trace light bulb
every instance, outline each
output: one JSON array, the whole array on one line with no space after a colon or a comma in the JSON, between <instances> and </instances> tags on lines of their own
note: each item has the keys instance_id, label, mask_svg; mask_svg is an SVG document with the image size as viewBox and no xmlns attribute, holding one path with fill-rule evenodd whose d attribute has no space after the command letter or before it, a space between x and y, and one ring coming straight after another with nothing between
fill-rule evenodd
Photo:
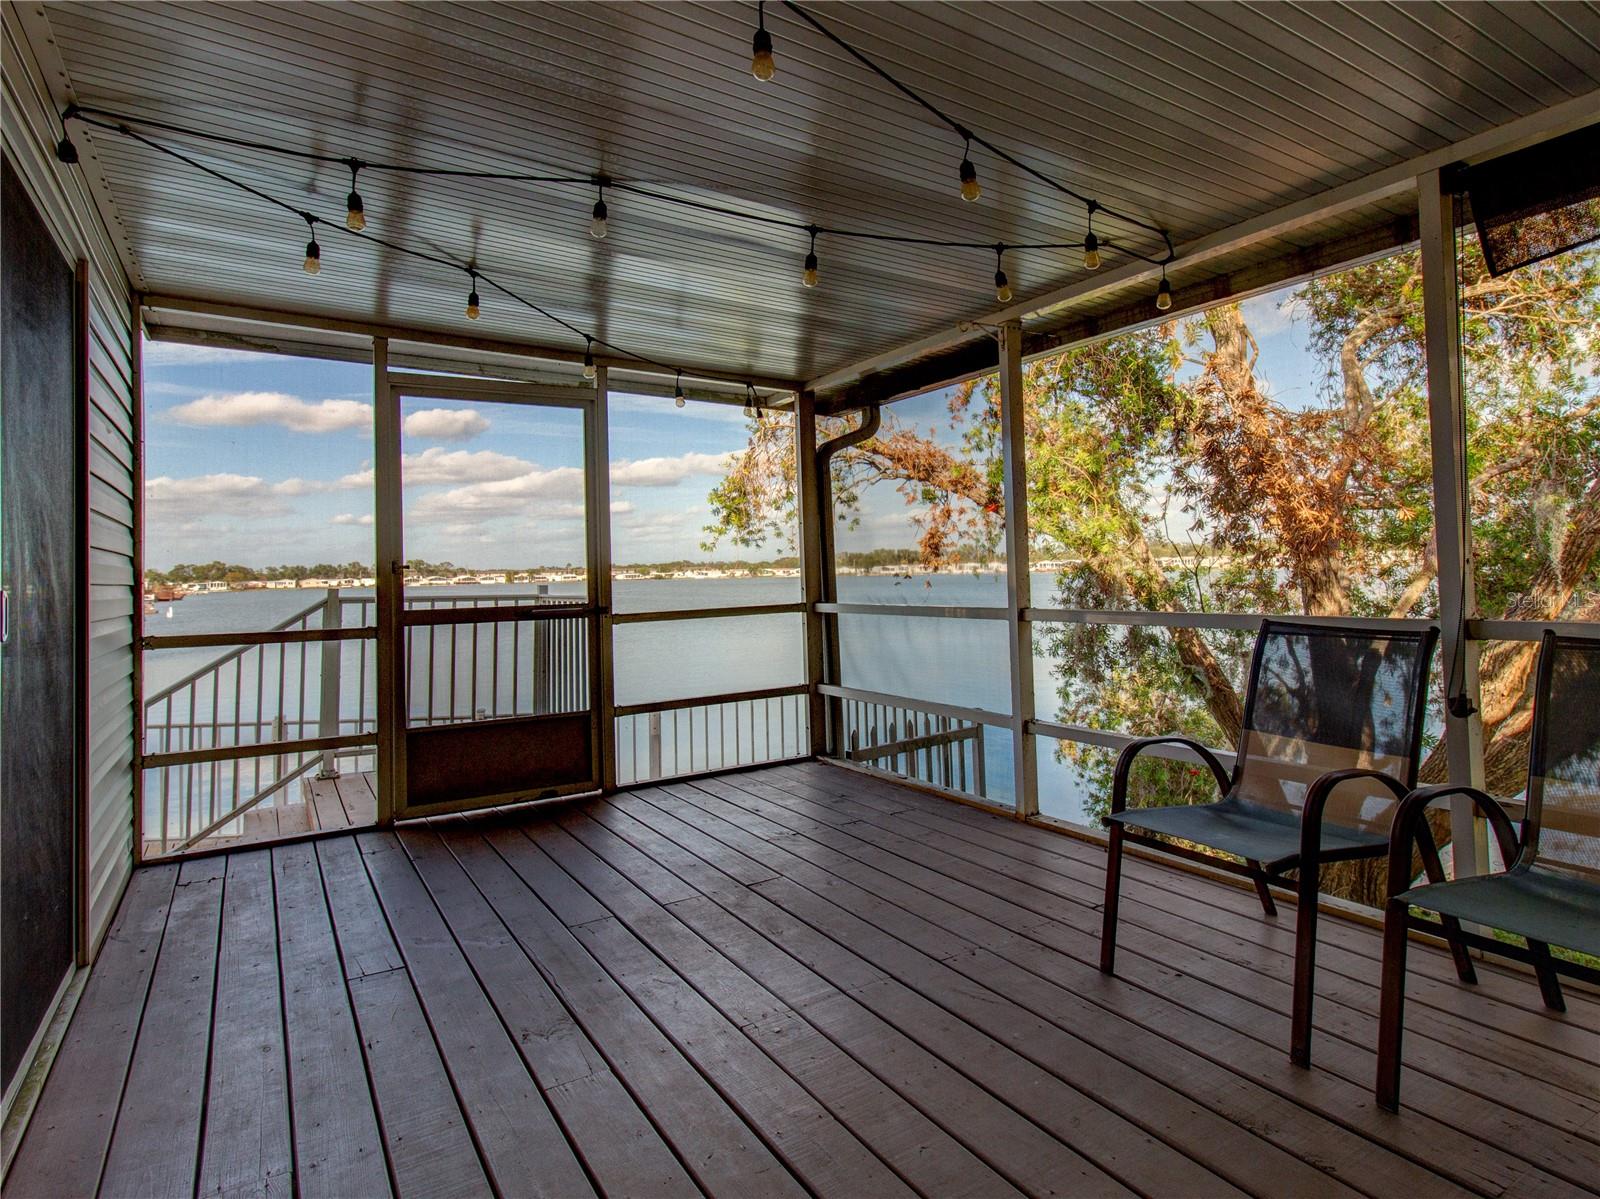
<instances>
[{"instance_id":1,"label":"light bulb","mask_svg":"<svg viewBox=\"0 0 1600 1199\"><path fill-rule=\"evenodd\" d=\"M469 319L478 320L481 312L479 293L474 289L469 294L465 310L465 314Z\"/></svg>"},{"instance_id":2,"label":"light bulb","mask_svg":"<svg viewBox=\"0 0 1600 1199\"><path fill-rule=\"evenodd\" d=\"M346 227L354 231L362 231L366 226L363 199L357 191L352 190L347 197L347 204Z\"/></svg>"},{"instance_id":3,"label":"light bulb","mask_svg":"<svg viewBox=\"0 0 1600 1199\"><path fill-rule=\"evenodd\" d=\"M813 252L807 254L804 263L804 268L802 280L803 284L806 288L815 288L819 282L819 271L817 254Z\"/></svg>"},{"instance_id":4,"label":"light bulb","mask_svg":"<svg viewBox=\"0 0 1600 1199\"><path fill-rule=\"evenodd\" d=\"M681 391L675 396L675 406L679 408L683 408L687 402Z\"/></svg>"},{"instance_id":5,"label":"light bulb","mask_svg":"<svg viewBox=\"0 0 1600 1199\"><path fill-rule=\"evenodd\" d=\"M1171 288L1167 278L1163 274L1156 296L1156 308L1160 311L1166 311L1171 308L1173 302Z\"/></svg>"},{"instance_id":6,"label":"light bulb","mask_svg":"<svg viewBox=\"0 0 1600 1199\"><path fill-rule=\"evenodd\" d=\"M592 350L586 349L583 361L583 368L582 370L583 378L587 380L594 380L597 376L597 369L592 354Z\"/></svg>"},{"instance_id":7,"label":"light bulb","mask_svg":"<svg viewBox=\"0 0 1600 1199\"><path fill-rule=\"evenodd\" d=\"M315 275L321 271L321 258L320 247L314 238L306 244L303 268L307 274Z\"/></svg>"},{"instance_id":8,"label":"light bulb","mask_svg":"<svg viewBox=\"0 0 1600 1199\"><path fill-rule=\"evenodd\" d=\"M775 76L775 64L773 56L773 45L770 33L763 28L758 28L753 37L751 71L756 79L764 82L769 81Z\"/></svg>"},{"instance_id":9,"label":"light bulb","mask_svg":"<svg viewBox=\"0 0 1600 1199\"><path fill-rule=\"evenodd\" d=\"M607 208L603 199L598 199L595 204L592 211L592 217L590 229L591 235L596 239L604 239L607 235L608 230L607 217Z\"/></svg>"},{"instance_id":10,"label":"light bulb","mask_svg":"<svg viewBox=\"0 0 1600 1199\"><path fill-rule=\"evenodd\" d=\"M976 202L981 196L982 192L973 163L968 159L963 159L960 165L959 173L960 183L960 192L962 199L968 202Z\"/></svg>"},{"instance_id":11,"label":"light bulb","mask_svg":"<svg viewBox=\"0 0 1600 1199\"><path fill-rule=\"evenodd\" d=\"M997 270L995 277L995 289L996 299L1002 303L1009 303L1013 298L1013 292L1006 274L1003 270Z\"/></svg>"},{"instance_id":12,"label":"light bulb","mask_svg":"<svg viewBox=\"0 0 1600 1199\"><path fill-rule=\"evenodd\" d=\"M1098 270L1101 264L1101 258L1098 247L1099 243L1095 234L1091 231L1086 234L1084 242L1084 248L1083 265L1086 270Z\"/></svg>"},{"instance_id":13,"label":"light bulb","mask_svg":"<svg viewBox=\"0 0 1600 1199\"><path fill-rule=\"evenodd\" d=\"M68 165L79 163L79 156L76 146L64 132L56 148L56 155L59 161Z\"/></svg>"}]
</instances>

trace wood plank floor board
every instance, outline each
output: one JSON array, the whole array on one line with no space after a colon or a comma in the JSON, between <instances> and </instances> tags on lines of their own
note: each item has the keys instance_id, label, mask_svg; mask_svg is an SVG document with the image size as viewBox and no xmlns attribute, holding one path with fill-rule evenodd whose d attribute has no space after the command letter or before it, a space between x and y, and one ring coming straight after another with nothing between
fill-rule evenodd
<instances>
[{"instance_id":1,"label":"wood plank floor board","mask_svg":"<svg viewBox=\"0 0 1600 1199\"><path fill-rule=\"evenodd\" d=\"M181 866L163 941L141 1021L139 1035L100 1186L103 1197L193 1194L198 1169L212 1024L225 858L188 861Z\"/></svg>"},{"instance_id":2,"label":"wood plank floor board","mask_svg":"<svg viewBox=\"0 0 1600 1199\"><path fill-rule=\"evenodd\" d=\"M5 1181L5 1194L20 1199L54 1199L66 1195L91 1195L97 1190L139 1033L140 1023L180 868L176 864L136 870L67 1031Z\"/></svg>"},{"instance_id":3,"label":"wood plank floor board","mask_svg":"<svg viewBox=\"0 0 1600 1199\"><path fill-rule=\"evenodd\" d=\"M624 1080L704 1190L711 1194L762 1194L794 1199L805 1194L770 1150L554 915L507 863L508 858L538 852L516 829L490 830L488 839L458 827L440 828L441 838L518 940L519 944L596 1044L603 1046L614 1072ZM505 842L499 852L489 842Z\"/></svg>"},{"instance_id":4,"label":"wood plank floor board","mask_svg":"<svg viewBox=\"0 0 1600 1199\"><path fill-rule=\"evenodd\" d=\"M1081 841L897 787L890 781L818 763L776 769L774 780L785 786L814 785L828 794L866 804L881 802L884 814L919 827L967 838L978 844L1011 855L1032 868L1072 877L1096 888L1103 886L1104 850ZM1494 1034L1504 1028L1528 1028L1527 1036L1539 1041L1562 1034L1549 1028L1549 1023L1583 1029L1595 1040L1567 1046L1575 1053L1600 1052L1600 1000L1574 988L1577 1019L1552 1014L1528 999L1533 980L1492 962L1482 963L1480 985L1466 992L1460 987L1447 957L1422 957L1414 977L1419 1003L1456 1011ZM1211 924L1241 930L1253 947L1293 955L1293 920L1262 921L1252 891L1223 885L1198 892L1183 887L1183 875L1130 856L1125 867L1125 887L1148 886L1167 892L1165 897L1151 905L1155 910L1204 910ZM1319 936L1319 970L1345 971L1364 985L1373 981L1382 956L1378 941L1348 921L1328 921Z\"/></svg>"},{"instance_id":5,"label":"wood plank floor board","mask_svg":"<svg viewBox=\"0 0 1600 1199\"><path fill-rule=\"evenodd\" d=\"M205 1109L205 1128L197 1195L233 1198L292 1194L294 1168L287 1079L287 1062L278 959L278 941L270 851L258 850L229 854L226 859L210 1072Z\"/></svg>"},{"instance_id":6,"label":"wood plank floor board","mask_svg":"<svg viewBox=\"0 0 1600 1199\"><path fill-rule=\"evenodd\" d=\"M1085 1082L1085 1067L1069 1051L1051 1063L1068 1062L1065 1079L1009 1049L981 1028L987 1020L1021 1029L1037 1040L1047 1026L992 992L955 994L961 983L934 960L831 903L811 908L797 879L808 872L801 859L786 862L786 876L751 888L897 978L851 993L865 1002L869 996L890 1023L932 1046L951 1065L1013 1107L1028 1108L1031 1094L1035 1120L1106 1170L1146 1193L1238 1193L1210 1167L1198 1163L1209 1113L1195 1104L1174 1108L1169 1099L1160 1117L1176 1129L1195 1129L1189 1136L1194 1159L1072 1085ZM908 914L858 891L842 898L856 912L893 923ZM713 864L728 855L702 826L706 840L679 831L674 837ZM1273 1149L1228 1124L1226 1131L1249 1142L1264 1171L1273 1168ZM1300 1181L1304 1187L1324 1187L1331 1180L1310 1170ZM754 852L758 847L725 826L722 833ZM1292 1174L1302 1164L1284 1155L1278 1166ZM643 805L641 796L621 806L637 814ZM1146 1080L1127 1070L1122 1085ZM935 929L932 935L954 946L960 943ZM962 1017L974 1015L974 1005L983 1012L977 1025ZM652 793L659 805L673 802L663 793ZM1098 1079L1101 1091L1109 1093L1114 1086ZM839 925L853 923L848 935L842 935ZM1227 1122L1218 1120L1213 1135ZM914 928L926 923L916 916Z\"/></svg>"},{"instance_id":7,"label":"wood plank floor board","mask_svg":"<svg viewBox=\"0 0 1600 1199\"><path fill-rule=\"evenodd\" d=\"M467 963L416 870L393 833L358 833L357 841L478 1145L485 1168L499 1194L574 1197L594 1193L592 1184L490 1002L475 981Z\"/></svg>"},{"instance_id":8,"label":"wood plank floor board","mask_svg":"<svg viewBox=\"0 0 1600 1199\"><path fill-rule=\"evenodd\" d=\"M1440 1119L1429 1122L1429 1144L1454 1146L1455 1152L1438 1158L1449 1162L1459 1183L1496 1192L1515 1180L1519 1188L1542 1188L1553 1194L1586 1176L1581 1162L1592 1155L1587 1144L1518 1119L1504 1110L1486 1106L1479 1097L1445 1088L1432 1108ZM1346 1122L1354 1120L1365 1134L1401 1149L1414 1142L1381 1113L1371 1112L1368 1090L1370 1069L1346 1083L1324 1070L1288 1072L1284 1093L1300 1099L1325 1115L1338 1112ZM1252 1064L1261 1078L1283 1074L1281 1049L1255 1039L1257 1031L1251 1021L1237 1029L1221 1019L1198 1023L1193 1046L1225 1065ZM1477 1126L1470 1132L1458 1131L1455 1125L1464 1119ZM1161 980L1143 980L1153 994L1159 992ZM1277 1070L1273 1064L1274 1047L1279 1055ZM1529 1157L1548 1168L1530 1166ZM1519 1160L1519 1150L1529 1155Z\"/></svg>"},{"instance_id":9,"label":"wood plank floor board","mask_svg":"<svg viewBox=\"0 0 1600 1199\"><path fill-rule=\"evenodd\" d=\"M402 842L519 1052L560 1120L576 1152L603 1192L616 1195L697 1196L701 1193L600 1053L533 965L457 861L429 829L409 829L400 834Z\"/></svg>"},{"instance_id":10,"label":"wood plank floor board","mask_svg":"<svg viewBox=\"0 0 1600 1199\"><path fill-rule=\"evenodd\" d=\"M352 978L349 982L352 1004L372 1081L386 1152L393 1172L396 1194L421 1199L463 1199L494 1194L407 972L399 969Z\"/></svg>"},{"instance_id":11,"label":"wood plank floor board","mask_svg":"<svg viewBox=\"0 0 1600 1199\"><path fill-rule=\"evenodd\" d=\"M429 820L400 829L255 848L136 870L3 1184L6 1197L383 1196L642 1195L793 1199L1024 1194L1436 1199L1600 1196L1600 1002L1575 985L1565 1017L1545 1013L1527 976L1486 962L1478 989L1457 983L1447 953L1420 945L1411 955L1404 1103L1399 1116L1376 1110L1371 1097L1380 936L1336 915L1322 920L1313 1069L1293 1068L1285 1056L1293 946L1292 918L1263 919L1253 893L1151 860L1129 859L1117 975L1097 971L1104 848L839 766L805 763L640 787L613 796ZM352 821L376 803L369 776L351 772L325 781L320 821Z\"/></svg>"},{"instance_id":12,"label":"wood plank floor board","mask_svg":"<svg viewBox=\"0 0 1600 1199\"><path fill-rule=\"evenodd\" d=\"M1474 988L1464 987L1451 976L1450 980L1411 977L1408 989L1408 1034L1427 1037L1491 1061L1515 1061L1527 1046L1555 1052L1553 1080L1581 1094L1593 1094L1588 1080L1573 1070L1573 1063L1600 1059L1600 1033L1543 1013L1533 992L1521 1008L1483 1001ZM1020 883L1043 898L1052 896L1081 911L1099 904L1103 890L1103 862L1079 862L1005 837L998 831L966 825L975 818L1001 826L1015 825L954 804L951 816L919 813L914 821L903 812L867 814L881 781L863 778L858 797L838 797L832 802L858 804L857 814L888 829L916 828L915 843L963 858L988 873ZM1123 937L1131 927L1284 983L1292 972L1293 921L1222 911L1166 889L1152 890L1139 877L1147 870L1161 870L1130 859L1123 892L1128 908L1122 923ZM1328 998L1366 1017L1376 1017L1376 964L1365 956L1347 955L1319 944L1317 987L1319 1005ZM1417 959L1447 961L1441 954L1417 953ZM1045 830L1031 830L1036 836L1067 841ZM1323 929L1346 922L1324 919ZM1063 861L1072 873L1060 873Z\"/></svg>"},{"instance_id":13,"label":"wood plank floor board","mask_svg":"<svg viewBox=\"0 0 1600 1199\"><path fill-rule=\"evenodd\" d=\"M316 848L357 1025L372 1087L385 1149L397 1192L402 1196L459 1197L488 1195L491 1189L440 1054L377 899L353 837L318 841Z\"/></svg>"},{"instance_id":14,"label":"wood plank floor board","mask_svg":"<svg viewBox=\"0 0 1600 1199\"><path fill-rule=\"evenodd\" d=\"M691 913L690 905L716 906L703 896L682 897L663 907L615 869L615 862L589 849L589 841L541 836L540 842L554 858L645 942L667 957L677 971L726 1015L904 1179L922 1194L994 1195L1008 1193L1011 1189L988 1167L863 1068L763 985L765 981L743 971L721 952L723 941L704 938L680 917Z\"/></svg>"},{"instance_id":15,"label":"wood plank floor board","mask_svg":"<svg viewBox=\"0 0 1600 1199\"><path fill-rule=\"evenodd\" d=\"M1024 974L1010 962L976 949L947 960L951 966L971 979L989 984L1090 1044L1092 1056L1103 1050L1134 1066L1156 1083L1180 1090L1194 1102L1358 1187L1407 1183L1411 1163L1380 1150L1365 1138L1332 1125L1257 1083L1217 1065L1184 1046L1079 997L1081 992L1105 987L1097 972L1075 977L1079 992L1041 985L1041 980ZM891 877L918 885L932 895L970 904L975 916L941 919L942 924L984 947L1026 940L1007 930L1037 928L1035 920L1016 918L1016 907L869 844L856 843L844 832L801 816L788 816L798 826L816 825L811 835ZM1209 1152L1248 1154L1251 1145L1211 1124ZM1123 1110L1138 1112L1140 1094L1148 1095L1148 1082L1131 1087L1116 1085L1114 1103L1133 1105ZM1408 1181L1423 1193L1440 1183L1435 1175L1419 1172ZM785 813L760 799L748 797L756 810L780 819ZM1010 1021L995 1025L1008 1034L1018 1030ZM718 786L707 799L713 805L724 789ZM872 883L871 875L852 875L865 886ZM1062 1050L1080 1057L1081 1051L1063 1044ZM1039 992L1043 1000L1029 1002ZM859 831L863 825L844 825Z\"/></svg>"},{"instance_id":16,"label":"wood plank floor board","mask_svg":"<svg viewBox=\"0 0 1600 1199\"><path fill-rule=\"evenodd\" d=\"M369 1083L314 844L301 842L272 849L279 932L280 965L289 1060L290 1095L298 1193L302 1196L379 1196L391 1193L391 1184Z\"/></svg>"},{"instance_id":17,"label":"wood plank floor board","mask_svg":"<svg viewBox=\"0 0 1600 1199\"><path fill-rule=\"evenodd\" d=\"M831 987L810 982L785 949L798 953L785 925L798 925L758 896L744 891L745 904L727 893L714 902L705 896L673 902L671 911L697 923L707 937L761 978L778 986L797 985L796 1010L854 1058L998 1172L1029 1193L1046 1194L1062 1190L1086 1194L1126 1193L1124 1188L1032 1122L980 1088L852 998ZM742 917L759 916L759 908L770 910L765 933L734 918L722 905L740 906ZM585 832L585 840L609 855L614 839L597 838L593 827ZM829 943L822 955L835 961L847 956ZM661 850L665 860L688 853L675 847ZM887 979L877 972L861 989Z\"/></svg>"},{"instance_id":18,"label":"wood plank floor board","mask_svg":"<svg viewBox=\"0 0 1600 1199\"><path fill-rule=\"evenodd\" d=\"M1062 901L1040 903L1038 895L991 895L982 885L1006 891L995 872L974 873L925 842L909 843L899 834L857 818L857 813L809 805L794 795L749 780L736 785L709 779L699 787L716 798L743 804L754 816L771 815L783 829L808 832L812 837L898 877L910 871L912 883L935 893L955 887L960 905L1016 933L1033 930L1037 940L1053 946L1061 941L1063 921L1086 934L1098 935L1098 912ZM1502 1104L1508 1102L1525 1114L1587 1139L1600 1135L1600 1096L1587 1096L1537 1080L1528 1081L1504 1063L1473 1058L1435 1039L1415 1034L1408 1038L1408 1060L1413 1067ZM1159 969L1177 966L1192 976L1226 983L1227 989L1206 993L1187 979L1176 983L1200 998L1203 1012L1215 1016L1236 997L1262 1006L1256 1015L1261 1037L1272 1043L1286 1043L1290 990L1288 982L1264 977L1193 950L1187 937L1156 938L1130 923L1124 930L1123 949L1142 954ZM1328 1001L1319 1005L1319 1030L1339 1036L1359 1053L1369 1053L1376 1033L1371 1018ZM982 921L973 928L961 910L946 910L939 923L981 944L986 934ZM1079 959L1097 963L1098 940L1091 946L1073 945ZM1358 1083L1371 1074L1372 1062L1364 1059L1351 1063ZM1563 1061L1563 1071L1579 1086L1582 1067ZM955 873L946 878L928 868L936 861ZM1033 911L1054 911L1054 920L1040 924ZM818 815L833 818L831 826L812 819ZM1351 1061L1345 1050L1333 1051Z\"/></svg>"},{"instance_id":19,"label":"wood plank floor board","mask_svg":"<svg viewBox=\"0 0 1600 1199\"><path fill-rule=\"evenodd\" d=\"M572 927L574 935L685 1053L718 1081L720 1089L811 1189L828 1193L843 1193L852 1187L877 1195L913 1194L905 1183L708 1001L608 912L603 919L586 919ZM534 884L542 898L558 874L566 874L549 858ZM537 824L524 830L532 837L548 834L548 828ZM589 915L581 906L578 915Z\"/></svg>"}]
</instances>

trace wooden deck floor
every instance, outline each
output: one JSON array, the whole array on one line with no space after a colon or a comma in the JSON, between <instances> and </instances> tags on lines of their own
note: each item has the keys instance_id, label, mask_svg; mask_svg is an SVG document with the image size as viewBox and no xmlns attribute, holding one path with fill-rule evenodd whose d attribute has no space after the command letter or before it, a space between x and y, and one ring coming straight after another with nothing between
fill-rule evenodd
<instances>
[{"instance_id":1,"label":"wooden deck floor","mask_svg":"<svg viewBox=\"0 0 1600 1199\"><path fill-rule=\"evenodd\" d=\"M191 847L198 852L268 844L309 832L371 827L377 820L377 804L373 777L371 773L351 772L332 778L309 777L302 780L298 801L258 806L247 811L241 819L242 828L237 835L209 837ZM160 857L164 851L158 840L145 842L146 860Z\"/></svg>"},{"instance_id":2,"label":"wooden deck floor","mask_svg":"<svg viewBox=\"0 0 1600 1199\"><path fill-rule=\"evenodd\" d=\"M141 869L84 996L6 1184L7 1196L330 1195L948 1196L967 1195L1555 1196L1585 1193L1600 1181L1600 1003L1575 993L1568 1016L1546 1014L1530 981L1490 966L1476 991L1458 985L1443 954L1414 953L1403 1115L1385 1115L1371 1103L1379 940L1367 927L1324 920L1314 1070L1296 1070L1285 1058L1293 914L1265 921L1250 893L1161 866L1129 861L1118 978L1095 970L1103 855L1097 848L820 763L660 787L510 817L451 819Z\"/></svg>"}]
</instances>

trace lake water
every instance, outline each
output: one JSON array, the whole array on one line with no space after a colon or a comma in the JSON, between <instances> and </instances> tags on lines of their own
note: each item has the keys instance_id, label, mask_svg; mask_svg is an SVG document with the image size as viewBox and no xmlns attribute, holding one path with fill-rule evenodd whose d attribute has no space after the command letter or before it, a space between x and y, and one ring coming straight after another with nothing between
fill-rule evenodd
<instances>
[{"instance_id":1,"label":"lake water","mask_svg":"<svg viewBox=\"0 0 1600 1199\"><path fill-rule=\"evenodd\" d=\"M617 703L630 704L783 686L804 682L802 617L795 614L750 618L691 620L617 626L614 646ZM839 618L845 686L994 712L1003 722L1010 703L1007 627L1004 621L853 615ZM323 593L299 589L192 595L145 618L150 635L263 630L315 604ZM617 580L613 605L619 613L798 602L800 581L789 577L708 580ZM840 601L897 605L1003 606L1005 577L971 573L905 577L849 576L839 579ZM1084 783L1073 768L1056 760L1053 742L1041 738L1039 757L1041 810L1066 819L1083 820ZM164 650L146 654L146 695L151 695L216 659L224 650ZM1010 734L1002 727L990 727L984 739L988 799L1006 805L1012 803ZM341 714L353 718L352 698L364 672L370 704L371 652L361 664L356 642L345 644ZM522 585L415 588L409 595L416 599L527 594L534 588ZM1053 714L1050 661L1035 653L1036 690L1040 715ZM550 597L582 599L582 583L549 584ZM1052 576L1034 575L1035 594L1041 601L1053 593ZM372 620L372 607L344 609L347 625ZM370 590L342 590L342 597L371 599Z\"/></svg>"}]
</instances>

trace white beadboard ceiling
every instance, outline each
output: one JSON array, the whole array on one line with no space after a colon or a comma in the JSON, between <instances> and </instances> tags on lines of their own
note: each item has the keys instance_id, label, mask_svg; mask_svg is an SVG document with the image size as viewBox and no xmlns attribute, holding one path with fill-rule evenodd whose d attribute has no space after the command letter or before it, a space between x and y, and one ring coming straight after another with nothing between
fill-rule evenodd
<instances>
[{"instance_id":1,"label":"white beadboard ceiling","mask_svg":"<svg viewBox=\"0 0 1600 1199\"><path fill-rule=\"evenodd\" d=\"M753 3L68 3L29 3L36 54L59 55L61 100L342 155L469 168L608 174L685 196L803 221L983 242L1075 241L1083 235L1083 209L974 147L984 195L976 205L957 198L960 139L776 4L767 5L779 75L763 86L748 74ZM1590 3L828 3L810 10L956 117L1028 162L1109 204L1166 226L1180 245L1594 91L1600 78L1600 8ZM611 192L609 238L587 235L591 191L567 186L467 182L365 173L360 182L372 231L487 270L569 321L658 361L803 381L994 312L993 253L823 240L821 287L800 286L805 237ZM485 290L482 320L464 318L465 277L324 231L321 276L301 272L304 224L146 148L111 134L78 131L76 141L105 186L100 198L143 290L582 350L582 340ZM190 155L339 223L348 171L166 136ZM1253 245L1247 253L1172 278L1180 287L1319 243L1393 227L1410 202L1392 197ZM1008 254L1019 300L1083 278L1076 253ZM1096 230L1120 239L1133 233L1101 217ZM1100 303L1128 304L1138 287Z\"/></svg>"}]
</instances>

